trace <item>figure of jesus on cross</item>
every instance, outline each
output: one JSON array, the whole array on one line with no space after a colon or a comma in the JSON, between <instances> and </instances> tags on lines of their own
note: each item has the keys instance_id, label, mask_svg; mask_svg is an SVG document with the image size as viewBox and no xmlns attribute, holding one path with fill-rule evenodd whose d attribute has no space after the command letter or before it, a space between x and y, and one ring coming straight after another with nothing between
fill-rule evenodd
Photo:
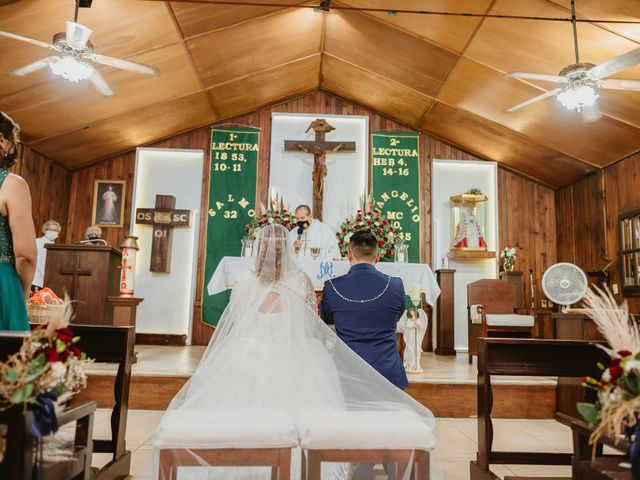
<instances>
[{"instance_id":1,"label":"figure of jesus on cross","mask_svg":"<svg viewBox=\"0 0 640 480\"><path fill-rule=\"evenodd\" d=\"M355 152L355 142L351 141L339 142L325 141L325 134L336 129L324 119L316 119L309 126L305 132L306 133L313 129L315 133L315 141L285 140L285 151L300 151L314 155L314 166L312 175L313 189L313 209L314 215L318 220L322 220L323 215L324 185L325 178L327 175L327 160L326 155L329 153L344 152L342 153Z\"/></svg>"}]
</instances>

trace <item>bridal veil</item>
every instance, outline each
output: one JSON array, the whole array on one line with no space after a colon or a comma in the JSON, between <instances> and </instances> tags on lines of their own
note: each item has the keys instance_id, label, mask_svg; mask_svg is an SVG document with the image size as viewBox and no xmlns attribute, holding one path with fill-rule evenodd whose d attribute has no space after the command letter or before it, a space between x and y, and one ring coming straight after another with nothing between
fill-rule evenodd
<instances>
[{"instance_id":1,"label":"bridal veil","mask_svg":"<svg viewBox=\"0 0 640 480\"><path fill-rule=\"evenodd\" d=\"M260 230L254 250L253 269L234 288L228 305L194 375L172 401L156 432L155 449L166 448L196 449L207 447L207 417L223 414L228 418L230 431L237 427L244 431L252 425L240 425L245 417L251 423L251 412L264 411L286 415L295 426L298 419L311 415L318 420L377 412L393 412L425 427L421 446L414 448L431 449L435 446L435 419L430 411L389 382L343 343L318 316L314 290L308 277L300 270L288 241L288 231L279 225L270 225ZM270 479L269 469L244 468L240 470L207 468L197 471L191 468L183 478L222 479ZM348 479L348 466L335 464L328 468L323 467L323 478ZM193 437L186 441L171 434L177 424L184 428L188 424L193 430ZM292 478L300 478L299 450L292 461ZM395 438L388 438L387 448L394 448ZM154 463L157 470L157 454Z\"/></svg>"}]
</instances>

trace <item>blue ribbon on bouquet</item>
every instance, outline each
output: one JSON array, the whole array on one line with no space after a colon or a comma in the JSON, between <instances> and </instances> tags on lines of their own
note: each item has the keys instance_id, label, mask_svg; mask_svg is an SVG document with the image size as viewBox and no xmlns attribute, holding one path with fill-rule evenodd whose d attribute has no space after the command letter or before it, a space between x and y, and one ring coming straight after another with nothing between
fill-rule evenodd
<instances>
[{"instance_id":1,"label":"blue ribbon on bouquet","mask_svg":"<svg viewBox=\"0 0 640 480\"><path fill-rule=\"evenodd\" d=\"M43 471L43 444L42 437L56 432L59 427L57 418L53 402L59 397L53 389L49 391L41 394L36 399L36 404L33 409L33 419L30 426L30 433L36 440L37 447L36 462L32 477L35 480L40 479Z\"/></svg>"},{"instance_id":2,"label":"blue ribbon on bouquet","mask_svg":"<svg viewBox=\"0 0 640 480\"><path fill-rule=\"evenodd\" d=\"M53 403L58 397L57 393L53 390L40 394L36 399L36 405L33 411L33 420L30 427L31 434L35 437L40 437L55 433L58 429L58 422Z\"/></svg>"}]
</instances>

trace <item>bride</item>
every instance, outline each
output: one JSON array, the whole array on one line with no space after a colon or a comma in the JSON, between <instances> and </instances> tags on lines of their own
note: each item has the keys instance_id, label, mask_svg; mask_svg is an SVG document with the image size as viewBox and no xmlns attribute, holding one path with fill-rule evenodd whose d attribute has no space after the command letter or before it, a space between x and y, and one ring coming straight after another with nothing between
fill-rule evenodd
<instances>
[{"instance_id":1,"label":"bride","mask_svg":"<svg viewBox=\"0 0 640 480\"><path fill-rule=\"evenodd\" d=\"M158 470L158 448L199 448L191 441L185 446L171 436L175 424L194 426L194 436L201 436L207 424L207 416L254 410L271 410L286 414L295 423L296 415L311 411L318 416L323 412L374 411L390 411L413 415L425 428L425 444L433 448L435 420L431 412L389 382L344 344L318 316L315 293L310 279L298 266L288 241L288 231L280 225L270 225L263 228L258 235L253 268L233 289L230 301L194 375L172 401L156 432L154 469ZM253 467L235 468L181 468L178 478L270 480L270 469ZM348 479L353 468L344 464L324 464L323 479ZM292 457L292 478L300 479L300 452L298 447ZM389 438L388 448L393 448L395 439Z\"/></svg>"}]
</instances>

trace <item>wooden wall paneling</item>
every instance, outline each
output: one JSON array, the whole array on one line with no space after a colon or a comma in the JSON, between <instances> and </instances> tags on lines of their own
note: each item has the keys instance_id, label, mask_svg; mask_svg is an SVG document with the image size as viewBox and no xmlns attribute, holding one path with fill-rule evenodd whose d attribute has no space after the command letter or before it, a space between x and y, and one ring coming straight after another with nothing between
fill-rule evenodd
<instances>
[{"instance_id":1,"label":"wooden wall paneling","mask_svg":"<svg viewBox=\"0 0 640 480\"><path fill-rule=\"evenodd\" d=\"M540 282L544 271L557 260L555 205L555 195L552 189L530 181L518 175L503 169L499 169L498 183L499 201L499 227L500 247L510 245L518 248L516 266L517 270L522 271L525 288L523 302L525 306L531 306L531 286L529 278L529 269L533 269L535 286L536 306L540 306L540 301L542 293Z\"/></svg>"},{"instance_id":2,"label":"wooden wall paneling","mask_svg":"<svg viewBox=\"0 0 640 480\"><path fill-rule=\"evenodd\" d=\"M606 220L606 244L608 251L608 258L617 260L612 268L616 270L613 275L613 281L621 288L621 276L619 260L619 245L618 214L640 208L640 192L637 187L640 177L640 154L636 154L608 168L603 171L605 195L604 202L604 212ZM640 297L626 297L631 313L640 313ZM621 301L623 298L619 293L618 297Z\"/></svg>"},{"instance_id":3,"label":"wooden wall paneling","mask_svg":"<svg viewBox=\"0 0 640 480\"><path fill-rule=\"evenodd\" d=\"M69 194L71 186L71 173L65 168L40 155L26 146L23 149L21 158L11 170L14 173L23 177L29 186L32 199L32 210L37 236L42 236L41 227L47 219L53 219L57 221L64 227L67 222L67 217L69 209Z\"/></svg>"},{"instance_id":4,"label":"wooden wall paneling","mask_svg":"<svg viewBox=\"0 0 640 480\"><path fill-rule=\"evenodd\" d=\"M575 263L576 254L575 253L576 248L575 235L575 220L573 216L573 184L556 191L555 199L556 205L557 238L558 262L564 262Z\"/></svg>"},{"instance_id":5,"label":"wooden wall paneling","mask_svg":"<svg viewBox=\"0 0 640 480\"><path fill-rule=\"evenodd\" d=\"M574 225L576 248L576 264L586 271L590 270L606 257L604 236L605 230L602 212L604 205L601 189L600 173L595 173L574 185L573 192L574 197L573 202L574 207L573 214L575 221Z\"/></svg>"},{"instance_id":6,"label":"wooden wall paneling","mask_svg":"<svg viewBox=\"0 0 640 480\"><path fill-rule=\"evenodd\" d=\"M640 191L637 187L640 177L640 154L635 154L602 170L587 177L571 186L563 188L556 193L556 204L558 227L558 244L559 260L573 263L588 271L605 258L617 260L611 268L612 277L611 284L615 283L620 288L618 214L640 207ZM620 301L627 300L631 313L640 313L640 297L624 297L619 293L616 298Z\"/></svg>"}]
</instances>

